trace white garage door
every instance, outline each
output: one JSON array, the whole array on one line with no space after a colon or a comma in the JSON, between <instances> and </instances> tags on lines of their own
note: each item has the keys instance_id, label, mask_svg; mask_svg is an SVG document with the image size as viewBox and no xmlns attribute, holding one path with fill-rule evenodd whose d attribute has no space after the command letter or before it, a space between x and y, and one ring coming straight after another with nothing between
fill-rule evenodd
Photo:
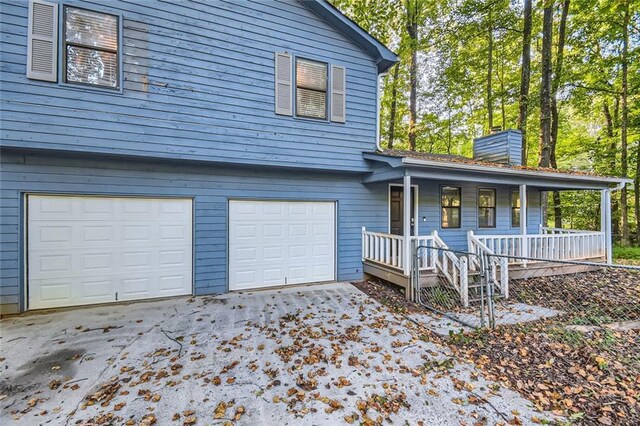
<instances>
[{"instance_id":1,"label":"white garage door","mask_svg":"<svg viewBox=\"0 0 640 426\"><path fill-rule=\"evenodd\" d=\"M229 206L229 282L230 290L236 290L313 282L330 281L335 279L335 203L331 202L232 201Z\"/></svg>"},{"instance_id":2,"label":"white garage door","mask_svg":"<svg viewBox=\"0 0 640 426\"><path fill-rule=\"evenodd\" d=\"M28 267L28 309L38 309L190 294L192 293L192 201L188 199L167 199L28 195L28 235L27 239Z\"/></svg>"}]
</instances>

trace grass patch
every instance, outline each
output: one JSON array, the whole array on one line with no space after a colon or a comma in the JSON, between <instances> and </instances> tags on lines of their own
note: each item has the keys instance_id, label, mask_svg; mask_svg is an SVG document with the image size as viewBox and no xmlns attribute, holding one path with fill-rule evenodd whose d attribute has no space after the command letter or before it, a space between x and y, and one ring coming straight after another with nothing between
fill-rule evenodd
<instances>
[{"instance_id":1,"label":"grass patch","mask_svg":"<svg viewBox=\"0 0 640 426\"><path fill-rule=\"evenodd\" d=\"M635 260L640 261L640 246L634 247L628 247L614 246L613 251L613 257L616 259Z\"/></svg>"}]
</instances>

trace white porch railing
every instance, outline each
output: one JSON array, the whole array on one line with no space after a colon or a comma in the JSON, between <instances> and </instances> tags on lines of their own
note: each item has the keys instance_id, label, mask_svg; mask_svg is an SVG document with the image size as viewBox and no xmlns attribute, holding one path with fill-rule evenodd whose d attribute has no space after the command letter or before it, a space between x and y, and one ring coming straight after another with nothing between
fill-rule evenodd
<instances>
[{"instance_id":1,"label":"white porch railing","mask_svg":"<svg viewBox=\"0 0 640 426\"><path fill-rule=\"evenodd\" d=\"M404 237L399 235L367 231L363 226L362 231L362 257L363 261L372 261L400 271L404 271L405 265L408 256L404 256ZM426 253L418 258L418 263L419 270L426 270L435 269L434 264L435 259L431 256L427 256ZM422 246L433 246L433 236L413 236L410 238L414 241L415 247ZM409 252L409 257L413 255Z\"/></svg>"},{"instance_id":2,"label":"white porch railing","mask_svg":"<svg viewBox=\"0 0 640 426\"><path fill-rule=\"evenodd\" d=\"M470 269L479 271L484 267L486 271L490 274L490 278L495 286L505 298L509 298L509 276L508 267L509 263L508 258L495 256L495 252L490 249L482 240L471 231L468 232L468 242L469 252L475 254L475 256L470 256Z\"/></svg>"},{"instance_id":3,"label":"white porch railing","mask_svg":"<svg viewBox=\"0 0 640 426\"><path fill-rule=\"evenodd\" d=\"M418 250L417 265L411 265L414 253L408 253L405 257L404 248L404 236L367 231L363 226L362 231L362 260L379 264L404 274L406 262L410 262L409 266L417 266L418 272L431 271L439 273L460 293L462 303L468 307L468 268L466 259L458 258L453 252L449 251L447 246L435 231L429 236L411 236L412 248L423 247L432 247L434 250Z\"/></svg>"},{"instance_id":4,"label":"white porch railing","mask_svg":"<svg viewBox=\"0 0 640 426\"><path fill-rule=\"evenodd\" d=\"M531 258L538 260L558 261L567 260L580 260L598 258L604 258L606 254L606 248L605 233L599 232L568 230L562 230L550 228L541 228L543 233L523 235L474 235L475 239L483 244L492 252L497 255L511 256L509 264L526 263L526 259L518 259L518 257Z\"/></svg>"}]
</instances>

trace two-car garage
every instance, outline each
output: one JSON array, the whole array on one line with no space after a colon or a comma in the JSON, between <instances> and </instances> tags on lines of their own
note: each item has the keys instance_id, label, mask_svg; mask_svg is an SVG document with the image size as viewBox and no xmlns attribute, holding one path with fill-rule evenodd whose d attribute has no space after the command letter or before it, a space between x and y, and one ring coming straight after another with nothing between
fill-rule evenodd
<instances>
[{"instance_id":1,"label":"two-car garage","mask_svg":"<svg viewBox=\"0 0 640 426\"><path fill-rule=\"evenodd\" d=\"M33 194L27 196L26 268L28 309L40 309L193 294L194 244L198 230L194 225L194 200L190 198L162 198L44 195ZM223 233L221 242L227 245L229 290L235 290L334 280L336 276L335 259L335 202L312 201L230 200L228 206L227 234Z\"/></svg>"}]
</instances>

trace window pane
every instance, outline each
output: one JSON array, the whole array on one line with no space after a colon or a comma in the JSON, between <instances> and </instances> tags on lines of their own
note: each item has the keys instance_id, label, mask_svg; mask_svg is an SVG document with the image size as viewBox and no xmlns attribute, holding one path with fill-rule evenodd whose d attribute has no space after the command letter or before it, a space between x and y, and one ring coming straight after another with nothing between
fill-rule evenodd
<instances>
[{"instance_id":1,"label":"window pane","mask_svg":"<svg viewBox=\"0 0 640 426\"><path fill-rule=\"evenodd\" d=\"M442 210L442 225L441 223L442 228L460 228L460 208L451 208L443 207Z\"/></svg>"},{"instance_id":2,"label":"window pane","mask_svg":"<svg viewBox=\"0 0 640 426\"><path fill-rule=\"evenodd\" d=\"M326 92L327 88L327 64L301 59L296 59L296 82L298 87L317 90Z\"/></svg>"},{"instance_id":3,"label":"window pane","mask_svg":"<svg viewBox=\"0 0 640 426\"><path fill-rule=\"evenodd\" d=\"M326 94L327 93L298 88L296 92L297 97L296 100L296 115L302 116L326 119Z\"/></svg>"},{"instance_id":4,"label":"window pane","mask_svg":"<svg viewBox=\"0 0 640 426\"><path fill-rule=\"evenodd\" d=\"M441 203L443 207L458 207L461 205L460 200L460 188L452 187L442 187L442 197Z\"/></svg>"},{"instance_id":5,"label":"window pane","mask_svg":"<svg viewBox=\"0 0 640 426\"><path fill-rule=\"evenodd\" d=\"M117 55L112 53L82 48L75 46L67 46L67 61L66 80L69 82L77 82L105 86L116 88L118 79L117 72Z\"/></svg>"},{"instance_id":6,"label":"window pane","mask_svg":"<svg viewBox=\"0 0 640 426\"><path fill-rule=\"evenodd\" d=\"M511 207L518 208L520 207L520 195L518 190L513 190L515 191L512 191L511 203Z\"/></svg>"},{"instance_id":7,"label":"window pane","mask_svg":"<svg viewBox=\"0 0 640 426\"><path fill-rule=\"evenodd\" d=\"M479 227L487 228L491 227L491 228L495 227L495 208L479 208Z\"/></svg>"},{"instance_id":8,"label":"window pane","mask_svg":"<svg viewBox=\"0 0 640 426\"><path fill-rule=\"evenodd\" d=\"M512 227L520 227L520 208L512 208Z\"/></svg>"},{"instance_id":9,"label":"window pane","mask_svg":"<svg viewBox=\"0 0 640 426\"><path fill-rule=\"evenodd\" d=\"M66 41L105 49L117 50L118 44L118 19L116 16L70 7L66 7L65 33Z\"/></svg>"},{"instance_id":10,"label":"window pane","mask_svg":"<svg viewBox=\"0 0 640 426\"><path fill-rule=\"evenodd\" d=\"M495 190L489 189L479 189L479 207L495 207L496 201L496 195Z\"/></svg>"}]
</instances>

